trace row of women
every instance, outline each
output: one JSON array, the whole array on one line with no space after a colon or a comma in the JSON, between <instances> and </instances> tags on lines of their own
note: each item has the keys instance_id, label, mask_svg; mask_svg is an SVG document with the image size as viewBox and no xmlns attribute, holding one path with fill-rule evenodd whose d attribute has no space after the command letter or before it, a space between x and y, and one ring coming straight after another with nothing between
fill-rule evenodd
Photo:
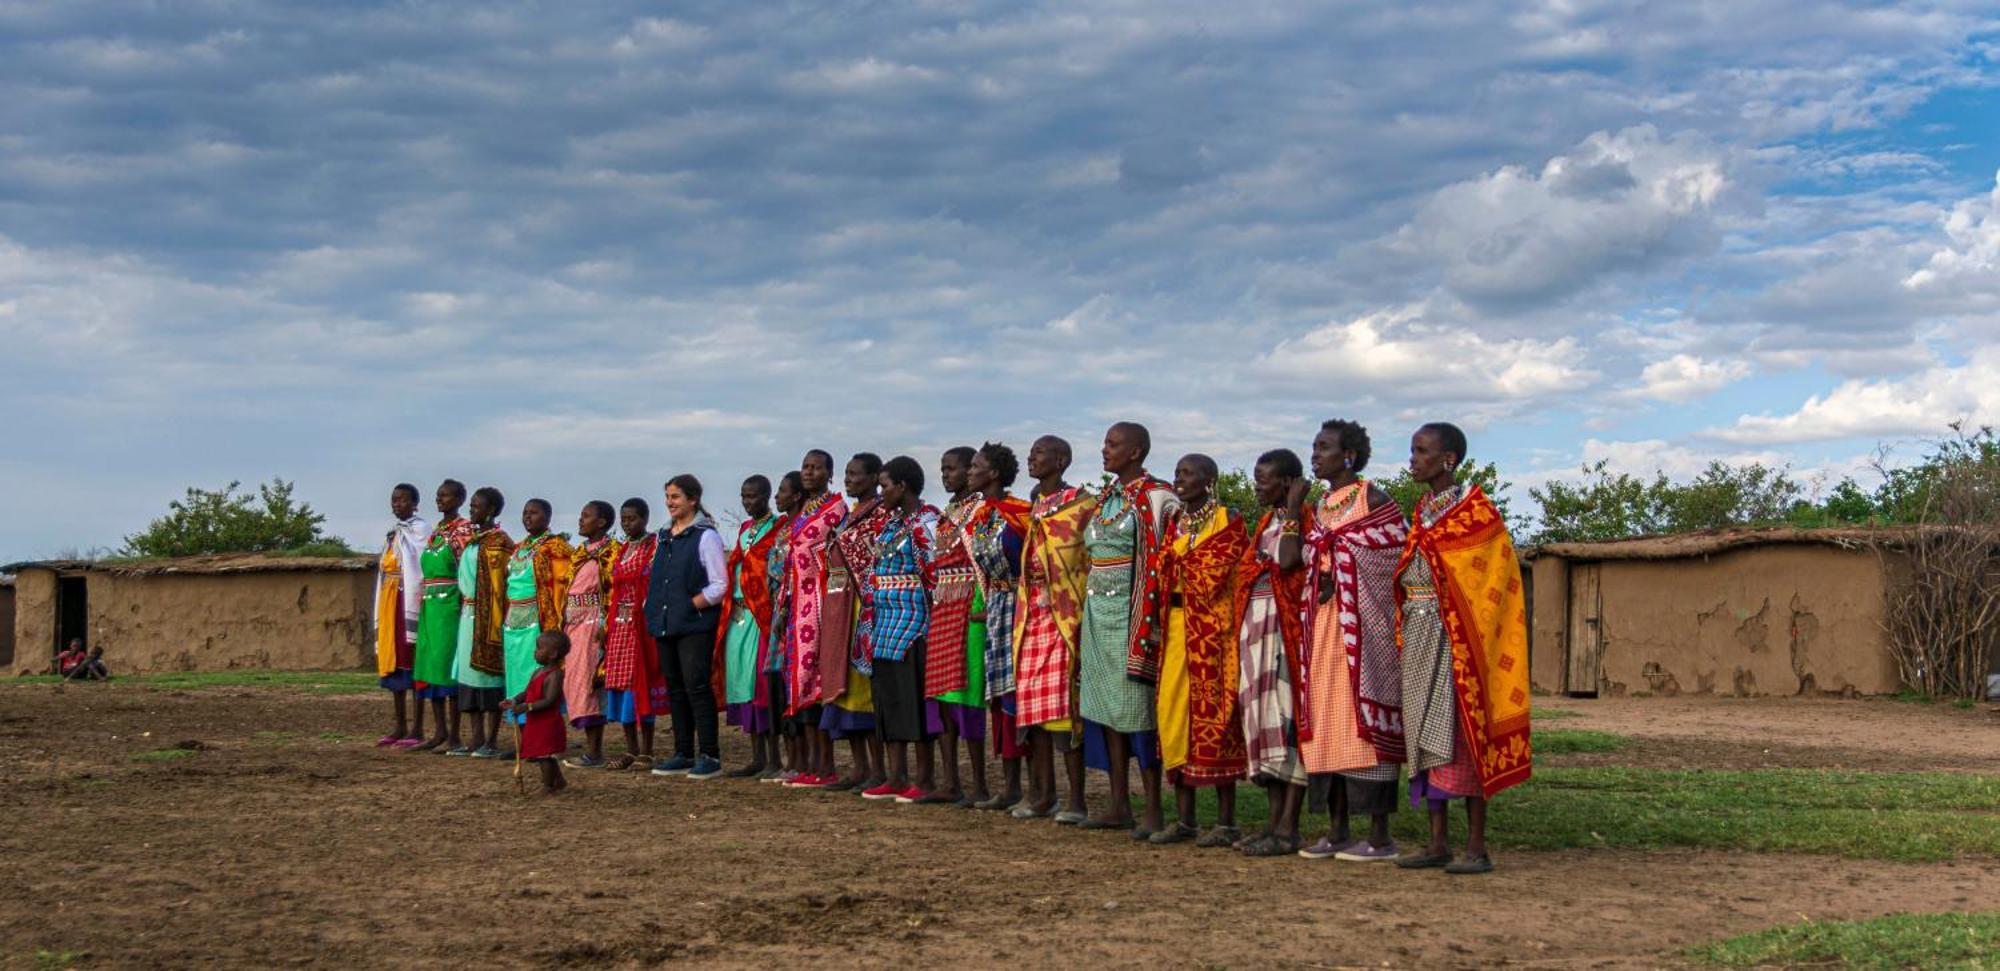
<instances>
[{"instance_id":1,"label":"row of women","mask_svg":"<svg viewBox=\"0 0 2000 971\"><path fill-rule=\"evenodd\" d=\"M1455 425L1428 423L1410 438L1410 475L1428 488L1411 515L1365 478L1372 442L1361 424L1334 419L1312 440L1310 469L1289 449L1263 453L1253 471L1260 512L1252 525L1216 499L1217 463L1200 453L1180 458L1170 483L1147 473L1150 433L1136 422L1112 425L1102 442L1103 485L1071 485L1069 443L1047 435L1027 452L1028 496L1013 493L1021 462L1001 443L946 451L937 470L946 506L925 503L926 469L911 457L852 456L835 493L832 455L815 449L775 485L759 474L742 483L743 522L725 543L691 475L665 483L667 526L652 532L645 500L585 505L573 541L551 531L549 503L528 500L517 541L498 523L505 501L497 489L467 490L452 479L438 487L435 530L416 516L417 490L397 485L379 592L378 673L395 696L396 726L382 746L499 759L501 702L526 688L541 631L564 631L572 648L561 668L563 714L586 742L565 764L706 779L721 775L718 718L750 735L752 760L727 775L878 800L999 810L1163 844L1187 841L1256 856L1298 855L1475 874L1493 868L1484 840L1487 799L1529 777L1531 764L1523 586L1511 540L1496 508L1477 486L1457 481L1468 443ZM1399 855L1388 830L1405 769L1411 804L1428 809L1431 836L1423 850ZM1266 788L1272 811L1260 832L1236 828L1236 785L1246 781ZM1447 847L1447 806L1456 798L1467 804L1469 841L1456 858ZM671 714L674 754L653 759L653 716ZM1086 804L1085 769L1108 775L1108 797L1093 814ZM1328 812L1329 834L1302 847L1300 815ZM622 727L626 753L607 763L602 736L610 723ZM1197 828L1197 793L1212 788L1217 824ZM988 749L1003 764L1004 790L988 792ZM1135 818L1130 780L1136 764L1143 809ZM406 716L406 693L416 693L414 730ZM438 728L424 737L426 702Z\"/></svg>"}]
</instances>

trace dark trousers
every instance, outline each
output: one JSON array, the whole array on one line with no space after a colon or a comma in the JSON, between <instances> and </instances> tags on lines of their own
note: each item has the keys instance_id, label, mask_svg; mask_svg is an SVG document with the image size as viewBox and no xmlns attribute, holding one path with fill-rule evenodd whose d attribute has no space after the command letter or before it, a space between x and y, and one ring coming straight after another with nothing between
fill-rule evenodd
<instances>
[{"instance_id":1,"label":"dark trousers","mask_svg":"<svg viewBox=\"0 0 2000 971\"><path fill-rule=\"evenodd\" d=\"M661 665L669 684L672 723L676 755L692 757L696 754L697 735L701 754L719 758L717 702L712 682L713 655L715 639L713 632L682 635L659 641Z\"/></svg>"}]
</instances>

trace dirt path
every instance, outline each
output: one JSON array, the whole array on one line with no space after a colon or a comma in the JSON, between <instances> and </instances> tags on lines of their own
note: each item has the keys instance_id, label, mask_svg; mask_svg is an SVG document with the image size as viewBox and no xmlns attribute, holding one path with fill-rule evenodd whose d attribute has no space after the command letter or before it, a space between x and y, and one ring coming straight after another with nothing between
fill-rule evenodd
<instances>
[{"instance_id":1,"label":"dirt path","mask_svg":"<svg viewBox=\"0 0 2000 971\"><path fill-rule=\"evenodd\" d=\"M1563 764L1608 763L1680 768L1838 768L1883 771L2000 771L2000 717L1989 704L1963 709L1947 704L1923 705L1879 699L1831 699L1678 697L1610 700L1538 699L1539 707L1574 712L1578 717L1543 722L1549 727L1597 730L1631 737L1637 741L1614 756L1572 757Z\"/></svg>"},{"instance_id":2,"label":"dirt path","mask_svg":"<svg viewBox=\"0 0 2000 971\"><path fill-rule=\"evenodd\" d=\"M1919 866L1711 852L1507 854L1495 876L1472 879L1349 864L1246 859L1221 851L1139 848L1125 839L957 810L884 805L742 782L699 782L573 771L573 791L557 799L517 794L507 766L374 750L381 701L255 691L161 692L129 685L91 691L0 686L0 939L8 966L33 966L35 950L86 952L90 964L403 964L469 960L637 965L669 960L793 967L811 961L1101 966L1486 967L1508 962L1563 967L1658 967L1686 945L1800 919L1858 918L1896 911L1983 909L2000 897L2000 872L1984 862ZM1566 725L1639 733L1638 725L1699 724L1702 710L1677 701L1664 718L1593 713ZM132 757L186 739L214 747L167 762ZM1934 712L1899 706L1892 711L1928 725Z\"/></svg>"}]
</instances>

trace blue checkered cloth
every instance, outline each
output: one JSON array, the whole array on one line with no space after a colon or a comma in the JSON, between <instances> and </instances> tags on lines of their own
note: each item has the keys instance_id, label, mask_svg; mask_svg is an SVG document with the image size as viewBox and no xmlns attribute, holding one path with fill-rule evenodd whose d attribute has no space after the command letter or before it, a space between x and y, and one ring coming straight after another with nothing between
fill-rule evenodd
<instances>
[{"instance_id":1,"label":"blue checkered cloth","mask_svg":"<svg viewBox=\"0 0 2000 971\"><path fill-rule=\"evenodd\" d=\"M913 532L912 523L893 517L878 536L878 547L881 551L874 562L869 582L872 625L869 637L874 660L903 661L913 644L926 636L929 619L930 593L924 581L930 546ZM918 521L914 529L924 529L926 524Z\"/></svg>"}]
</instances>

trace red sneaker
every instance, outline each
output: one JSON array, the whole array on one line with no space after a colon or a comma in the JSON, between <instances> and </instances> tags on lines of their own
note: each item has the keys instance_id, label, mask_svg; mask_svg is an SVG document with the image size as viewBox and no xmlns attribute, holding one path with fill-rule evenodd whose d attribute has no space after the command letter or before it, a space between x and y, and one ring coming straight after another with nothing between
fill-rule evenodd
<instances>
[{"instance_id":1,"label":"red sneaker","mask_svg":"<svg viewBox=\"0 0 2000 971\"><path fill-rule=\"evenodd\" d=\"M787 787L796 788L813 788L822 787L830 781L825 777L808 773L804 773L783 784Z\"/></svg>"},{"instance_id":2,"label":"red sneaker","mask_svg":"<svg viewBox=\"0 0 2000 971\"><path fill-rule=\"evenodd\" d=\"M927 792L913 784L894 794L895 801L899 804L912 804L925 796Z\"/></svg>"},{"instance_id":3,"label":"red sneaker","mask_svg":"<svg viewBox=\"0 0 2000 971\"><path fill-rule=\"evenodd\" d=\"M891 784L886 782L880 785L867 789L860 793L862 798L873 801L892 799L896 798L905 790L900 790Z\"/></svg>"}]
</instances>

